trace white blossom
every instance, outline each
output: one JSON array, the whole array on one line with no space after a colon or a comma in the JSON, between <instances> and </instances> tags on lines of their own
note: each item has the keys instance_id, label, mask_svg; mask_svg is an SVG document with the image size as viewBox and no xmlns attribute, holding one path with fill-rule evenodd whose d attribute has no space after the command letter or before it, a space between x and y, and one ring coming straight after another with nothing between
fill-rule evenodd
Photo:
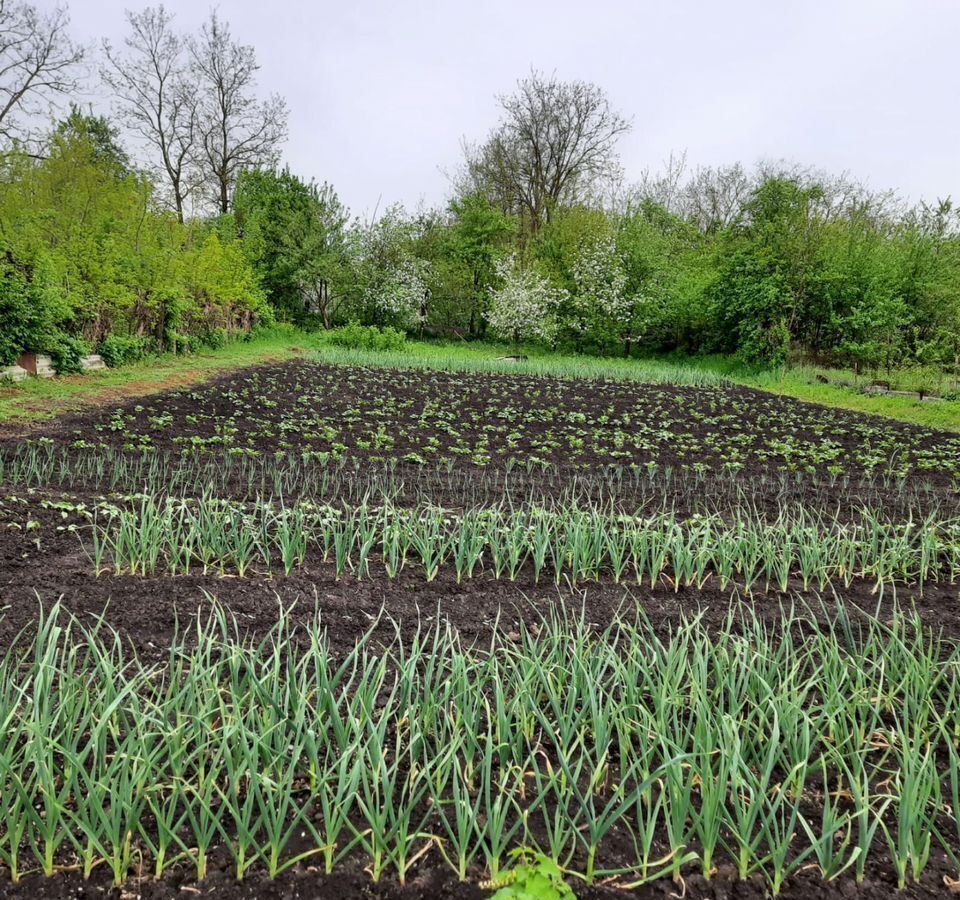
<instances>
[{"instance_id":1,"label":"white blossom","mask_svg":"<svg viewBox=\"0 0 960 900\"><path fill-rule=\"evenodd\" d=\"M382 274L382 280L368 288L368 302L386 314L405 322L414 321L421 324L426 318L430 291L426 281L429 263L408 256L400 261L397 265Z\"/></svg>"},{"instance_id":2,"label":"white blossom","mask_svg":"<svg viewBox=\"0 0 960 900\"><path fill-rule=\"evenodd\" d=\"M491 290L491 308L488 315L488 323L494 332L517 343L524 338L553 339L557 329L556 313L562 294L553 288L547 280L534 271L520 269L513 256L499 260L496 264L496 272L500 287Z\"/></svg>"},{"instance_id":3,"label":"white blossom","mask_svg":"<svg viewBox=\"0 0 960 900\"><path fill-rule=\"evenodd\" d=\"M632 334L641 324L638 320L648 300L642 293L628 293L627 288L627 275L613 239L608 238L597 241L582 251L575 262L573 274L577 287L575 305L582 322L588 322L598 312L612 322L623 337Z\"/></svg>"}]
</instances>

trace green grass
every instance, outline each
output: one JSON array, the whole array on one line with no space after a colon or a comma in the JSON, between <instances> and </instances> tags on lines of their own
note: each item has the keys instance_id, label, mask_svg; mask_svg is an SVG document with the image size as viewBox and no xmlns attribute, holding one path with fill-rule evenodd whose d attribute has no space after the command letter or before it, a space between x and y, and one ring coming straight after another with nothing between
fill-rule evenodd
<instances>
[{"instance_id":1,"label":"green grass","mask_svg":"<svg viewBox=\"0 0 960 900\"><path fill-rule=\"evenodd\" d=\"M450 371L521 374L545 377L625 380L664 384L713 385L726 382L725 376L690 363L657 359L637 359L629 360L557 353L534 345L524 345L519 349L519 354L528 358L521 360L507 359L518 353L514 345L486 342L408 341L402 351L378 351L342 348L328 343L321 334L312 342L317 356L321 361L337 364L408 368L425 368Z\"/></svg>"},{"instance_id":2,"label":"green grass","mask_svg":"<svg viewBox=\"0 0 960 900\"><path fill-rule=\"evenodd\" d=\"M85 405L116 402L126 397L139 396L198 382L224 372L268 361L290 358L311 339L309 335L291 328L279 328L264 332L247 342L234 342L221 349L202 351L187 355L164 354L152 356L134 364L81 375L43 379L32 378L16 384L0 382L0 422L15 425L41 422L81 408Z\"/></svg>"}]
</instances>

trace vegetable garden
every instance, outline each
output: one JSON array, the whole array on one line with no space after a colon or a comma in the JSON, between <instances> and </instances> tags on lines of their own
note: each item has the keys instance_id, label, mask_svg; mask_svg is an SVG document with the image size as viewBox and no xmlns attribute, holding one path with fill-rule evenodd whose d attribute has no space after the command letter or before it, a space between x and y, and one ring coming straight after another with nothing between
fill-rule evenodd
<instances>
[{"instance_id":1,"label":"vegetable garden","mask_svg":"<svg viewBox=\"0 0 960 900\"><path fill-rule=\"evenodd\" d=\"M240 371L202 385L74 415L0 443L0 643L0 893L6 896L424 897L939 896L960 886L960 440L957 436L805 404L664 368L636 380L351 365L310 358Z\"/></svg>"}]
</instances>

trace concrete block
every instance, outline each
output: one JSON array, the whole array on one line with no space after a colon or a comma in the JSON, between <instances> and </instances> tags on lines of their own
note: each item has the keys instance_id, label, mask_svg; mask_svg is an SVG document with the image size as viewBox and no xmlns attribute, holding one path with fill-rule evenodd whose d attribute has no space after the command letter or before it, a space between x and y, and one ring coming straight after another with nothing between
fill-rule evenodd
<instances>
[{"instance_id":1,"label":"concrete block","mask_svg":"<svg viewBox=\"0 0 960 900\"><path fill-rule=\"evenodd\" d=\"M49 356L35 353L23 353L16 363L30 374L39 377L53 377L55 374L52 363L52 359Z\"/></svg>"},{"instance_id":2,"label":"concrete block","mask_svg":"<svg viewBox=\"0 0 960 900\"><path fill-rule=\"evenodd\" d=\"M17 382L25 380L29 376L29 372L25 369L18 365L11 365L13 366L0 367L0 380L5 380Z\"/></svg>"}]
</instances>

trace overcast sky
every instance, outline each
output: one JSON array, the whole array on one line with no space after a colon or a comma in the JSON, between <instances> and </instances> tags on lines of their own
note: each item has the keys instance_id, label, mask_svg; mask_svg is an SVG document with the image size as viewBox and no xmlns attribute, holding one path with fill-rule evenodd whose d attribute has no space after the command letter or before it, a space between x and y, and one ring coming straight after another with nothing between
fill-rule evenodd
<instances>
[{"instance_id":1,"label":"overcast sky","mask_svg":"<svg viewBox=\"0 0 960 900\"><path fill-rule=\"evenodd\" d=\"M331 182L355 214L399 200L409 207L444 202L449 184L445 174L459 163L461 139L481 139L497 120L496 94L507 92L533 66L564 78L589 80L601 86L635 126L620 147L628 181L680 151L695 165L778 158L852 174L877 189L895 188L911 199L960 196L960 65L960 2L956 0L557 0L396 0L392 3L357 0L222 0L218 8L238 40L256 46L262 90L282 93L290 106L290 136L283 155L297 174ZM127 0L70 0L74 32L85 41L122 40L125 8L141 8ZM211 7L203 0L166 0L182 30L196 30Z\"/></svg>"}]
</instances>

